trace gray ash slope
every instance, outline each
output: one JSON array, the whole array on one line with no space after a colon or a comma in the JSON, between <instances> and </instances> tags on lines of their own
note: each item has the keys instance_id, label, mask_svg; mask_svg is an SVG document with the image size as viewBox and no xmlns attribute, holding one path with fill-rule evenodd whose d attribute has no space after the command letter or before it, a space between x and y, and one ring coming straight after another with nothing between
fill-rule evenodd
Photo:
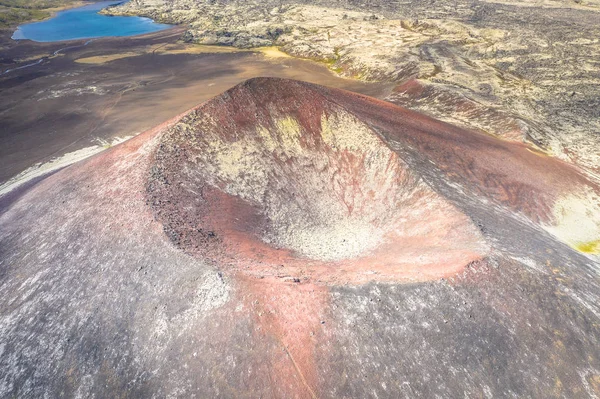
<instances>
[{"instance_id":1,"label":"gray ash slope","mask_svg":"<svg viewBox=\"0 0 600 399\"><path fill-rule=\"evenodd\" d=\"M0 392L0 397L299 397L486 397L589 398L600 396L600 280L596 258L580 254L542 229L527 209L514 209L510 202L482 189L490 182L508 191L529 174L468 180L479 172L477 148L490 164L498 154L512 153L516 167L531 157L559 177L571 173L571 167L506 142L447 125L399 107L343 91L298 82L270 79L253 79L186 114L92 158L55 173L3 203L0 218ZM240 117L232 119L230 129L255 129L244 113L261 108L263 126L277 132L264 115L276 115L284 120L320 120L319 103L361 122L401 158L408 170L472 220L490 247L489 253L450 277L420 282L378 282L375 275L368 284L328 283L276 274L262 278L232 269L221 260L185 252L165 234L165 227L156 216L149 197L148 186L156 172L157 155L177 154L184 166L190 150L176 141L187 134L201 142L206 132L188 123L195 118L219 120L215 110L240 109ZM464 175L433 161L457 156L474 157ZM464 147L448 145L445 138L454 134L465 135ZM162 181L174 189L190 181ZM301 127L303 139L314 132ZM414 145L413 138L425 144L423 148Z\"/></svg>"}]
</instances>

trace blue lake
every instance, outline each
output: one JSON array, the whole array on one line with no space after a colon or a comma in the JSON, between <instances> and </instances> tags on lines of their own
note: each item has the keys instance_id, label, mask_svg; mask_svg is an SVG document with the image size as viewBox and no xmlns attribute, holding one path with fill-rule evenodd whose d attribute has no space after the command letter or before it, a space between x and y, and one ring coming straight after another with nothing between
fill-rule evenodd
<instances>
[{"instance_id":1,"label":"blue lake","mask_svg":"<svg viewBox=\"0 0 600 399\"><path fill-rule=\"evenodd\" d=\"M39 42L51 42L78 39L123 36L131 36L163 30L172 26L170 25L156 23L148 18L124 16L106 16L98 14L99 10L121 2L112 0L94 3L81 7L58 12L56 16L44 21L20 25L11 38L16 40L27 39Z\"/></svg>"}]
</instances>

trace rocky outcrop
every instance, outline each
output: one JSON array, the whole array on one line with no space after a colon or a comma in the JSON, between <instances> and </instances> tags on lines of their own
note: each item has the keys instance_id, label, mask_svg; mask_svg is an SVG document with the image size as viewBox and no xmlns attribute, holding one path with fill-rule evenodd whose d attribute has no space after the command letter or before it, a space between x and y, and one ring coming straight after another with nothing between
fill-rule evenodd
<instances>
[{"instance_id":1,"label":"rocky outcrop","mask_svg":"<svg viewBox=\"0 0 600 399\"><path fill-rule=\"evenodd\" d=\"M145 15L160 21L188 25L184 40L198 43L233 46L243 48L276 45L289 54L326 63L331 70L343 76L368 80L387 80L405 84L413 81L423 89L411 90L401 86L389 100L452 123L479 130L510 140L523 141L556 157L576 164L597 178L600 172L598 96L600 84L597 60L600 54L598 18L600 14L597 1L578 2L550 1L544 3L455 1L398 3L380 0L358 5L351 1L339 2L265 1L255 2L229 1L223 2L183 0L135 0L105 11L114 15Z\"/></svg>"}]
</instances>

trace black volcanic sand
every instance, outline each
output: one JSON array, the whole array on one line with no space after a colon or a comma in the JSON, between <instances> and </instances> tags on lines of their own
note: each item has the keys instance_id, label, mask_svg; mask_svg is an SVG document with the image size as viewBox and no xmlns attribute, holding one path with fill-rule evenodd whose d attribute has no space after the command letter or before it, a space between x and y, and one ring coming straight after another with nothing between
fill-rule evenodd
<instances>
[{"instance_id":1,"label":"black volcanic sand","mask_svg":"<svg viewBox=\"0 0 600 399\"><path fill-rule=\"evenodd\" d=\"M98 139L104 140L138 134L200 103L249 78L259 76L287 77L337 87L382 98L391 88L386 84L369 84L336 77L324 66L313 62L288 58L268 59L260 53L250 52L187 54L163 54L147 50L179 42L183 28L173 29L132 38L112 38L98 39L84 46L85 40L55 43L38 43L27 41L12 42L9 32L0 33L0 72L26 65L66 47L58 56L46 58L41 64L0 75L0 184L34 164L86 147L98 144ZM87 64L74 62L78 59L129 52L138 52L142 55L119 59L102 64Z\"/></svg>"}]
</instances>

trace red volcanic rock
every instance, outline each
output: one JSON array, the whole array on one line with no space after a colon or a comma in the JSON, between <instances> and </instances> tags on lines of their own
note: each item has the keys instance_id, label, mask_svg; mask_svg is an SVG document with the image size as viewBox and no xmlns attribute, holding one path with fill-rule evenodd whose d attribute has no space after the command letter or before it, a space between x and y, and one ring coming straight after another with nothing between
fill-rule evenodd
<instances>
[{"instance_id":1,"label":"red volcanic rock","mask_svg":"<svg viewBox=\"0 0 600 399\"><path fill-rule=\"evenodd\" d=\"M0 383L0 397L54 397L63 396L332 398L345 397L553 397L572 392L599 395L600 285L595 258L579 254L550 235L543 228L560 237L574 225L594 236L594 206L574 200L580 192L593 199L599 188L569 165L530 151L527 147L446 124L393 105L355 94L296 81L263 78L250 80L182 115L119 146L53 174L0 203Z\"/></svg>"}]
</instances>

